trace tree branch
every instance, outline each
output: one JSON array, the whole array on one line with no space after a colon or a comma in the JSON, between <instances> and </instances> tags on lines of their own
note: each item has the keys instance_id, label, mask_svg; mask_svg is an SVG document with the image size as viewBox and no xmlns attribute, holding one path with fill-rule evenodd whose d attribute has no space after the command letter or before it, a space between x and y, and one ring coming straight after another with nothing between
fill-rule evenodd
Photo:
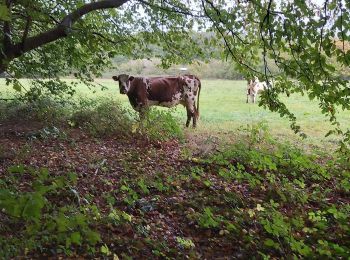
<instances>
[{"instance_id":1,"label":"tree branch","mask_svg":"<svg viewBox=\"0 0 350 260\"><path fill-rule=\"evenodd\" d=\"M271 9L273 0L269 0L267 9L266 10L266 14L260 26L260 35L263 45L263 54L264 70L264 74L266 82L269 84L269 78L267 74L268 71L271 77L273 77L272 73L268 66L267 61L267 49L266 45L268 45L263 32L264 28L263 28L266 21L267 31L268 35L269 33L270 41L270 46L273 52L274 53L275 53L272 43L273 39L272 34L270 27L270 21Z\"/></svg>"},{"instance_id":2,"label":"tree branch","mask_svg":"<svg viewBox=\"0 0 350 260\"><path fill-rule=\"evenodd\" d=\"M200 18L204 18L206 16L199 15L192 13L189 11L187 11L180 9L180 7L172 5L174 7L172 8L168 8L163 6L155 5L143 0L136 0L139 2L152 8L156 8L163 11L172 13L176 13L184 15L189 16ZM171 4L167 2L165 2L168 4Z\"/></svg>"},{"instance_id":3,"label":"tree branch","mask_svg":"<svg viewBox=\"0 0 350 260\"><path fill-rule=\"evenodd\" d=\"M25 44L20 43L13 45L10 51L10 59L16 58L20 56L24 53L37 48L44 45L65 37L70 33L72 29L72 25L78 20L86 14L96 10L121 7L120 6L129 1L130 0L104 0L102 1L89 3L79 8L68 15L54 28L50 30L35 36L27 38L24 43Z\"/></svg>"},{"instance_id":4,"label":"tree branch","mask_svg":"<svg viewBox=\"0 0 350 260\"><path fill-rule=\"evenodd\" d=\"M6 54L6 50L10 48L12 43L11 36L12 32L11 31L11 26L10 21L4 21L3 29L4 37L3 42L4 50L3 50ZM6 0L6 6L10 12L12 5L12 1L10 0Z\"/></svg>"},{"instance_id":5,"label":"tree branch","mask_svg":"<svg viewBox=\"0 0 350 260\"><path fill-rule=\"evenodd\" d=\"M216 29L219 33L224 41L226 47L231 56L236 62L245 67L251 71L257 74L261 74L259 72L247 64L237 57L231 47L224 34L220 28L217 23L210 15L205 6L204 1L208 2L206 1L208 0L203 0L201 1L204 12L211 22L212 22Z\"/></svg>"},{"instance_id":6,"label":"tree branch","mask_svg":"<svg viewBox=\"0 0 350 260\"><path fill-rule=\"evenodd\" d=\"M25 42L28 36L29 31L32 20L31 16L29 14L27 17L26 24L23 34L21 44L22 42L22 45L24 45ZM22 48L24 47L22 46Z\"/></svg>"}]
</instances>

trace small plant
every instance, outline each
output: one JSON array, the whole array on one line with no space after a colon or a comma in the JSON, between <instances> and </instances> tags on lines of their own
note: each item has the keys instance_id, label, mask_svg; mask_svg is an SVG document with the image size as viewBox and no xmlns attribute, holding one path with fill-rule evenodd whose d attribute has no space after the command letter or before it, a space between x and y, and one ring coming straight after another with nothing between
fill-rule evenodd
<instances>
[{"instance_id":1,"label":"small plant","mask_svg":"<svg viewBox=\"0 0 350 260\"><path fill-rule=\"evenodd\" d=\"M188 239L180 237L176 237L176 240L179 246L185 249L190 249L195 247L195 245L191 239Z\"/></svg>"},{"instance_id":2,"label":"small plant","mask_svg":"<svg viewBox=\"0 0 350 260\"><path fill-rule=\"evenodd\" d=\"M121 186L120 190L124 195L125 193L123 201L129 205L134 205L135 203L139 198L139 196L137 192L133 189L126 183L123 183L125 184Z\"/></svg>"},{"instance_id":3,"label":"small plant","mask_svg":"<svg viewBox=\"0 0 350 260\"><path fill-rule=\"evenodd\" d=\"M214 216L214 215L209 207L207 207L203 210L205 211L200 215L198 219L198 223L201 227L206 228L218 228L221 222L221 218L219 217Z\"/></svg>"},{"instance_id":4,"label":"small plant","mask_svg":"<svg viewBox=\"0 0 350 260\"><path fill-rule=\"evenodd\" d=\"M49 127L45 127L42 129L35 132L30 133L27 137L30 140L42 139L45 140L52 139L56 139L60 138L63 139L67 137L66 133L57 127L55 126L51 126Z\"/></svg>"},{"instance_id":5,"label":"small plant","mask_svg":"<svg viewBox=\"0 0 350 260\"><path fill-rule=\"evenodd\" d=\"M146 184L144 179L141 179L137 182L139 183L137 183L143 194L147 194L146 195L150 193L150 192L147 185Z\"/></svg>"}]
</instances>

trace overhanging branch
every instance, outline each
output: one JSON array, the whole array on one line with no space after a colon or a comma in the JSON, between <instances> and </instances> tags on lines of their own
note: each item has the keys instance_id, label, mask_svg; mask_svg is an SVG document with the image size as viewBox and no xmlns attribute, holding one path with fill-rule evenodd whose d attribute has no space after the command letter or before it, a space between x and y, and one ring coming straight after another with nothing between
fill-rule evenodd
<instances>
[{"instance_id":1,"label":"overhanging branch","mask_svg":"<svg viewBox=\"0 0 350 260\"><path fill-rule=\"evenodd\" d=\"M54 41L67 36L71 30L73 24L82 17L86 14L97 10L113 8L117 8L130 0L104 0L102 1L89 3L81 7L69 14L54 28L50 30L35 36L27 38L24 43L20 43L13 45L9 52L11 59L16 58L20 56L24 53Z\"/></svg>"}]
</instances>

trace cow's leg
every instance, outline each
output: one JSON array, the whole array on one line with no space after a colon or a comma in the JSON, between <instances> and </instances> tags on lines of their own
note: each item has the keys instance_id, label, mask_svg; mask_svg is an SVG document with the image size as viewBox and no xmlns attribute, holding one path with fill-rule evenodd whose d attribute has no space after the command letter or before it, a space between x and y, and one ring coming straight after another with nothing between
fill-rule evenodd
<instances>
[{"instance_id":1,"label":"cow's leg","mask_svg":"<svg viewBox=\"0 0 350 260\"><path fill-rule=\"evenodd\" d=\"M141 132L144 126L145 120L147 117L147 107L142 105L143 104L138 104L135 108L135 109L139 114L139 126L141 130Z\"/></svg>"},{"instance_id":2,"label":"cow's leg","mask_svg":"<svg viewBox=\"0 0 350 260\"><path fill-rule=\"evenodd\" d=\"M148 111L149 111L148 107L143 106L139 106L138 110L139 114L139 131L142 135L146 130L147 126L148 122L147 123L148 117Z\"/></svg>"},{"instance_id":3,"label":"cow's leg","mask_svg":"<svg viewBox=\"0 0 350 260\"><path fill-rule=\"evenodd\" d=\"M249 94L247 94L246 104L247 103L249 103Z\"/></svg>"},{"instance_id":4,"label":"cow's leg","mask_svg":"<svg viewBox=\"0 0 350 260\"><path fill-rule=\"evenodd\" d=\"M193 115L192 113L193 121L193 126L195 129L196 125L196 124L198 116L198 111L197 111L195 102L193 102L193 108L192 106Z\"/></svg>"},{"instance_id":5,"label":"cow's leg","mask_svg":"<svg viewBox=\"0 0 350 260\"><path fill-rule=\"evenodd\" d=\"M187 116L186 127L190 127L189 126L191 119L191 113L189 109L187 108L186 107L187 112Z\"/></svg>"},{"instance_id":6,"label":"cow's leg","mask_svg":"<svg viewBox=\"0 0 350 260\"><path fill-rule=\"evenodd\" d=\"M196 127L197 117L197 113L195 105L195 102L188 104L187 113L187 121L186 125L188 128L191 118L193 119L193 125L194 129Z\"/></svg>"},{"instance_id":7,"label":"cow's leg","mask_svg":"<svg viewBox=\"0 0 350 260\"><path fill-rule=\"evenodd\" d=\"M193 127L196 127L197 115L195 104L196 95L194 95L194 93L190 91L188 91L185 95L185 99L187 114L187 118L186 127L188 127L192 117L193 119Z\"/></svg>"},{"instance_id":8,"label":"cow's leg","mask_svg":"<svg viewBox=\"0 0 350 260\"><path fill-rule=\"evenodd\" d=\"M256 94L254 94L253 97L253 102L255 105L256 101Z\"/></svg>"},{"instance_id":9,"label":"cow's leg","mask_svg":"<svg viewBox=\"0 0 350 260\"><path fill-rule=\"evenodd\" d=\"M134 110L138 112L139 114L139 120L142 121L145 119L146 112L145 107L140 104L136 104L138 105L133 106Z\"/></svg>"},{"instance_id":10,"label":"cow's leg","mask_svg":"<svg viewBox=\"0 0 350 260\"><path fill-rule=\"evenodd\" d=\"M197 112L196 112L192 115L193 121L193 128L196 128L197 116Z\"/></svg>"}]
</instances>

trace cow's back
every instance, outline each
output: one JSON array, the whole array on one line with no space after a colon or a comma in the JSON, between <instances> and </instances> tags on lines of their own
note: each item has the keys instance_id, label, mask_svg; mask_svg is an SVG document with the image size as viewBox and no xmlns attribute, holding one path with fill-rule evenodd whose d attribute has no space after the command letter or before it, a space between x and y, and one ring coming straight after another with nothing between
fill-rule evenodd
<instances>
[{"instance_id":1,"label":"cow's back","mask_svg":"<svg viewBox=\"0 0 350 260\"><path fill-rule=\"evenodd\" d=\"M160 102L172 102L174 99L174 97L179 95L183 90L182 91L181 79L178 77L154 77L152 78L148 78L150 86L148 92L148 99L151 100Z\"/></svg>"}]
</instances>

